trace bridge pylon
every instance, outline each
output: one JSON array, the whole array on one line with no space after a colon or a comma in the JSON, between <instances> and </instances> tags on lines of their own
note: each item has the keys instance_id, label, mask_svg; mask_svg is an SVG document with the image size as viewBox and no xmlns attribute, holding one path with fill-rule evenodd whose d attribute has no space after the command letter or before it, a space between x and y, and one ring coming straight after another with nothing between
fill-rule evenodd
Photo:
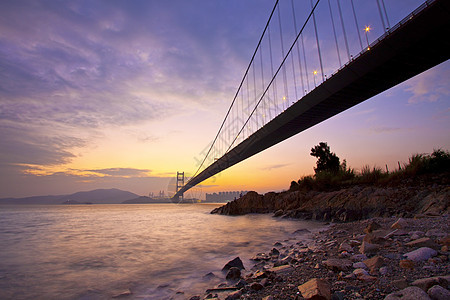
<instances>
[{"instance_id":1,"label":"bridge pylon","mask_svg":"<svg viewBox=\"0 0 450 300\"><path fill-rule=\"evenodd\" d=\"M184 172L179 172L177 171L176 188L176 194L184 185ZM178 198L179 200L183 201L184 199L183 193L181 193Z\"/></svg>"}]
</instances>

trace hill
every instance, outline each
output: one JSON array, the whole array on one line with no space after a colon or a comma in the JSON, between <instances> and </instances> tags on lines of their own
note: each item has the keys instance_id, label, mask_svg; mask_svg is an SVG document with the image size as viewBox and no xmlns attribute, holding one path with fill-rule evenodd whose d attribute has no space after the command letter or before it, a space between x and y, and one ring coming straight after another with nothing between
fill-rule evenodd
<instances>
[{"instance_id":1,"label":"hill","mask_svg":"<svg viewBox=\"0 0 450 300\"><path fill-rule=\"evenodd\" d=\"M0 199L0 204L30 205L35 204L61 204L71 202L77 203L75 202L85 203L87 202L95 204L118 204L130 199L134 199L139 197L138 195L130 192L113 188L111 189L98 189L90 191L84 191L66 195L58 195L36 196L21 198L6 198Z\"/></svg>"}]
</instances>

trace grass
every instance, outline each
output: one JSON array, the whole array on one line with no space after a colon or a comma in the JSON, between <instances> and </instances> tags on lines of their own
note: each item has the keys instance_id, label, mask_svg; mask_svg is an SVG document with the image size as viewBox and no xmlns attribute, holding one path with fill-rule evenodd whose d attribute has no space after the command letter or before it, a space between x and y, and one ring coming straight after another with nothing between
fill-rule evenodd
<instances>
[{"instance_id":1,"label":"grass","mask_svg":"<svg viewBox=\"0 0 450 300\"><path fill-rule=\"evenodd\" d=\"M431 155L421 154L415 154L410 157L407 163L403 164L400 168L392 172L385 171L381 168L377 167L372 168L367 165L362 168L361 172L356 173L354 169L347 168L345 159L341 166L339 172L322 171L310 176L305 176L296 181L291 181L290 191L311 191L309 190L323 191L340 189L354 185L388 185L397 184L407 179L414 179L420 176L428 174L438 174L445 173L450 171L450 152L439 149L433 151Z\"/></svg>"}]
</instances>

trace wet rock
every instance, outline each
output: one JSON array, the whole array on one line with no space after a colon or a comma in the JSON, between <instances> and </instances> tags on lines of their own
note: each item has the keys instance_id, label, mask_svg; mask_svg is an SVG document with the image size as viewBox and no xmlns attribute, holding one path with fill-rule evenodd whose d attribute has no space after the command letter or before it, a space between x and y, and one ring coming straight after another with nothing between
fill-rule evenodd
<instances>
[{"instance_id":1,"label":"wet rock","mask_svg":"<svg viewBox=\"0 0 450 300\"><path fill-rule=\"evenodd\" d=\"M314 278L303 284L299 286L298 287L298 291L299 290L303 298L307 299L322 300L330 300L331 298L331 287L329 283L325 280L316 278Z\"/></svg>"},{"instance_id":2,"label":"wet rock","mask_svg":"<svg viewBox=\"0 0 450 300\"><path fill-rule=\"evenodd\" d=\"M352 263L350 260L346 259L335 259L331 258L322 262L323 265L327 268L335 272L344 271L348 270L352 267Z\"/></svg>"},{"instance_id":3,"label":"wet rock","mask_svg":"<svg viewBox=\"0 0 450 300\"><path fill-rule=\"evenodd\" d=\"M239 280L241 276L241 272L239 268L233 267L231 267L228 271L226 275L226 279L228 280L235 281Z\"/></svg>"},{"instance_id":4,"label":"wet rock","mask_svg":"<svg viewBox=\"0 0 450 300\"><path fill-rule=\"evenodd\" d=\"M240 258L238 257L236 257L236 258L230 261L223 267L222 271L228 271L230 268L234 267L240 269L240 270L245 269L243 264Z\"/></svg>"},{"instance_id":5,"label":"wet rock","mask_svg":"<svg viewBox=\"0 0 450 300\"><path fill-rule=\"evenodd\" d=\"M279 250L275 248L274 248L270 251L269 255L272 257L278 257L280 254Z\"/></svg>"},{"instance_id":6,"label":"wet rock","mask_svg":"<svg viewBox=\"0 0 450 300\"><path fill-rule=\"evenodd\" d=\"M439 285L435 285L428 290L427 293L431 299L436 300L446 300L450 299L450 291L449 291L441 286Z\"/></svg>"},{"instance_id":7,"label":"wet rock","mask_svg":"<svg viewBox=\"0 0 450 300\"><path fill-rule=\"evenodd\" d=\"M439 285L445 288L447 288L449 282L448 281L445 277L441 276L438 276L434 277L424 278L413 281L411 285L416 286L420 288L425 291L426 291L430 288L435 285Z\"/></svg>"},{"instance_id":8,"label":"wet rock","mask_svg":"<svg viewBox=\"0 0 450 300\"><path fill-rule=\"evenodd\" d=\"M408 226L408 224L406 220L402 218L399 218L395 223L391 225L391 228L396 229L402 229Z\"/></svg>"},{"instance_id":9,"label":"wet rock","mask_svg":"<svg viewBox=\"0 0 450 300\"><path fill-rule=\"evenodd\" d=\"M364 263L369 269L372 274L376 272L376 271L385 264L384 259L380 256L376 256L364 261Z\"/></svg>"},{"instance_id":10,"label":"wet rock","mask_svg":"<svg viewBox=\"0 0 450 300\"><path fill-rule=\"evenodd\" d=\"M363 241L363 242L359 249L360 253L365 254L375 253L378 252L379 248L379 245L375 244L372 244L365 241Z\"/></svg>"},{"instance_id":11,"label":"wet rock","mask_svg":"<svg viewBox=\"0 0 450 300\"><path fill-rule=\"evenodd\" d=\"M417 262L420 261L428 260L430 258L437 255L437 252L433 249L427 247L423 247L410 252L409 252L403 255L407 258L407 259L412 260Z\"/></svg>"},{"instance_id":12,"label":"wet rock","mask_svg":"<svg viewBox=\"0 0 450 300\"><path fill-rule=\"evenodd\" d=\"M431 300L429 296L421 289L417 287L408 287L404 289L403 290L392 293L386 296L385 300Z\"/></svg>"}]
</instances>

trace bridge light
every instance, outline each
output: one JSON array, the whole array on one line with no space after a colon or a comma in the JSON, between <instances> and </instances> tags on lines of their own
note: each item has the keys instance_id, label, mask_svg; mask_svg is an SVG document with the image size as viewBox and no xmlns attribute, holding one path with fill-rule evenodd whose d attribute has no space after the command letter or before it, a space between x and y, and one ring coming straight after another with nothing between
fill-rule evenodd
<instances>
[{"instance_id":1,"label":"bridge light","mask_svg":"<svg viewBox=\"0 0 450 300\"><path fill-rule=\"evenodd\" d=\"M315 75L317 75L317 70L314 70L313 73Z\"/></svg>"},{"instance_id":2,"label":"bridge light","mask_svg":"<svg viewBox=\"0 0 450 300\"><path fill-rule=\"evenodd\" d=\"M370 50L370 47L368 39L368 34L372 28L369 25L365 26L365 30L364 28L367 43L368 47L367 45L367 50Z\"/></svg>"}]
</instances>

